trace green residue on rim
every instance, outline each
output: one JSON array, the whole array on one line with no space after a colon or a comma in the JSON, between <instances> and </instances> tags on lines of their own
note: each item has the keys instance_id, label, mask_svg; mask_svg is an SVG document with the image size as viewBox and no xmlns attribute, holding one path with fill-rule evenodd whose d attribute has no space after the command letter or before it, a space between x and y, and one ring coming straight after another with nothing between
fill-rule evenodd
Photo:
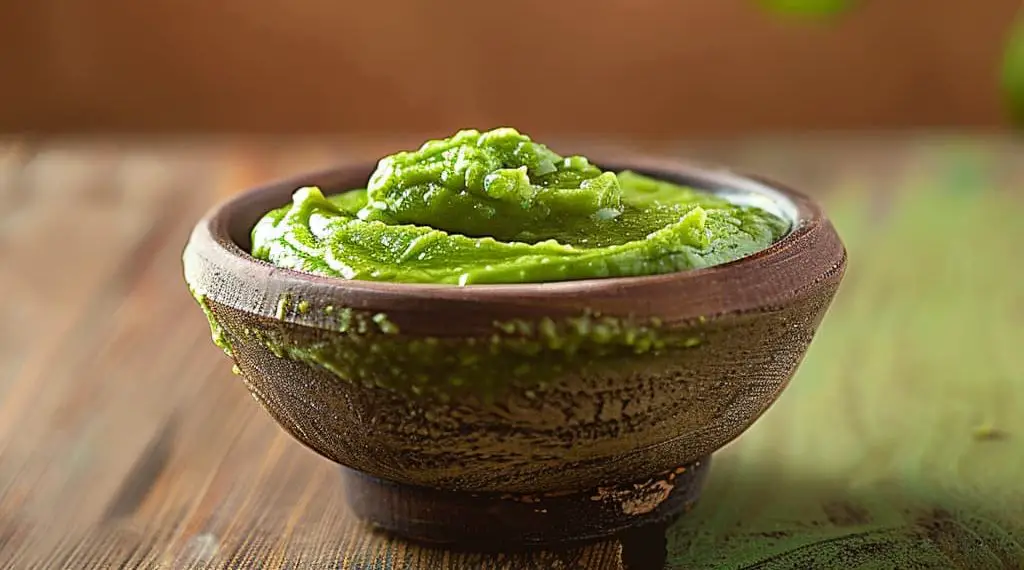
<instances>
[{"instance_id":1,"label":"green residue on rim","mask_svg":"<svg viewBox=\"0 0 1024 570\"><path fill-rule=\"evenodd\" d=\"M429 393L446 398L454 391L471 391L485 398L493 397L511 383L529 385L534 394L561 376L630 361L640 353L655 357L671 351L692 349L700 344L699 332L688 326L685 333L668 329L655 319L601 316L590 313L568 318L542 318L535 321L517 320L494 323L495 333L477 337L410 337L401 335L397 327L385 315L346 308L336 312L347 321L345 333L326 337L284 323L261 329L246 329L241 335L258 342L279 357L292 359L325 369L342 380L422 394Z\"/></svg>"},{"instance_id":2,"label":"green residue on rim","mask_svg":"<svg viewBox=\"0 0 1024 570\"><path fill-rule=\"evenodd\" d=\"M400 328L389 320L386 314L382 313L378 313L372 316L373 323L376 323L381 332L388 334L396 334L400 332Z\"/></svg>"},{"instance_id":3,"label":"green residue on rim","mask_svg":"<svg viewBox=\"0 0 1024 570\"><path fill-rule=\"evenodd\" d=\"M216 346L220 348L230 357L234 357L232 349L227 339L224 329L216 318L207 300L206 295L198 292L189 284L189 290L193 297L201 308L209 323L212 339Z\"/></svg>"},{"instance_id":4,"label":"green residue on rim","mask_svg":"<svg viewBox=\"0 0 1024 570\"><path fill-rule=\"evenodd\" d=\"M276 311L275 315L277 319L283 319L287 313L291 302L291 293L286 293L280 296L276 307Z\"/></svg>"},{"instance_id":5,"label":"green residue on rim","mask_svg":"<svg viewBox=\"0 0 1024 570\"><path fill-rule=\"evenodd\" d=\"M390 320L387 314L381 312L373 313L357 310L347 307L338 307L334 305L328 305L323 308L322 313L327 320L336 331L347 334L364 335L369 334L376 330L385 334L399 334L400 328ZM289 308L294 306L295 310L294 316L299 317L298 321L305 321L301 317L309 314L314 306L306 299L293 304L291 294L286 293L279 300L275 315L277 319L284 320L288 316ZM323 323L309 323L314 327Z\"/></svg>"},{"instance_id":6,"label":"green residue on rim","mask_svg":"<svg viewBox=\"0 0 1024 570\"><path fill-rule=\"evenodd\" d=\"M342 308L339 310L332 311L337 314L337 331L345 333L353 331L357 328L353 325L353 310L349 308Z\"/></svg>"},{"instance_id":7,"label":"green residue on rim","mask_svg":"<svg viewBox=\"0 0 1024 570\"><path fill-rule=\"evenodd\" d=\"M543 349L561 351L573 355L585 344L626 347L636 355L663 349L667 346L690 347L698 345L700 339L680 338L673 334L665 334L662 330L662 322L659 318L643 319L603 316L586 310L582 315L557 320L545 317L534 322L520 319L494 323L495 328L507 335L517 335L523 337L534 336Z\"/></svg>"}]
</instances>

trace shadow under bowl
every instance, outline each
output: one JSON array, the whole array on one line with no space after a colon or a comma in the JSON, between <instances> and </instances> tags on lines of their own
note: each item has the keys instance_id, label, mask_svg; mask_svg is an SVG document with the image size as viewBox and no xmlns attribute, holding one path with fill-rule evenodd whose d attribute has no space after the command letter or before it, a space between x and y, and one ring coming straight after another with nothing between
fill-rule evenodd
<instances>
[{"instance_id":1,"label":"shadow under bowl","mask_svg":"<svg viewBox=\"0 0 1024 570\"><path fill-rule=\"evenodd\" d=\"M662 523L688 509L697 498L711 454L741 434L775 401L797 368L843 277L847 252L819 206L801 194L764 180L647 157L596 161L608 170L631 170L754 203L792 221L792 231L769 248L736 261L708 268L653 276L532 284L453 286L352 281L306 274L273 266L248 255L251 228L265 212L287 203L296 187L317 184L328 194L364 186L375 164L358 164L306 175L246 191L214 208L195 228L184 254L185 277L250 392L286 431L319 454L341 465L350 506L368 522L412 539L449 544L538 545L600 538L645 524Z\"/></svg>"}]
</instances>

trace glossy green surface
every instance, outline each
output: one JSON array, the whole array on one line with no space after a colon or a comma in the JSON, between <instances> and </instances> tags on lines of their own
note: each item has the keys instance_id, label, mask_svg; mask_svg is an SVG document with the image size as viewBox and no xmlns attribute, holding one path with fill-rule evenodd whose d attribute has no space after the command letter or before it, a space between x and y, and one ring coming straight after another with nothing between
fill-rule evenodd
<instances>
[{"instance_id":1,"label":"glossy green surface","mask_svg":"<svg viewBox=\"0 0 1024 570\"><path fill-rule=\"evenodd\" d=\"M629 172L603 172L582 156L563 157L509 128L486 132L462 131L448 139L427 142L417 151L396 153L381 160L367 187L327 198L318 188L304 187L294 193L292 204L270 212L252 230L253 255L276 265L322 275L362 280L456 284L541 282L657 274L709 266L734 260L767 247L789 230L789 223L760 209L732 204L723 198Z\"/></svg>"}]
</instances>

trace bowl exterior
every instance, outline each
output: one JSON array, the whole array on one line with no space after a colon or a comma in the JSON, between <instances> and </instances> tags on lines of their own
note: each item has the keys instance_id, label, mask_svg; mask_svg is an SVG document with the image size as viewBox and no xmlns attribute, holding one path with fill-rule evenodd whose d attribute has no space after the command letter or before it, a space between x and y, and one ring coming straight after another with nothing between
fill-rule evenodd
<instances>
[{"instance_id":1,"label":"bowl exterior","mask_svg":"<svg viewBox=\"0 0 1024 570\"><path fill-rule=\"evenodd\" d=\"M323 341L323 331L263 317L213 302L208 303L225 333L246 387L285 430L324 457L373 476L404 483L446 489L524 493L585 489L664 472L706 456L738 436L773 403L796 370L837 287L841 272L837 272L786 305L747 313L712 316L673 328L673 333L692 340L692 346L641 355L619 354L585 361L543 381L521 376L498 360L492 373L506 385L480 392L469 386L414 391L345 377L315 363L282 355L280 339L295 346L311 346ZM367 348L355 344L343 349L372 361ZM464 345L474 337L444 340Z\"/></svg>"},{"instance_id":2,"label":"bowl exterior","mask_svg":"<svg viewBox=\"0 0 1024 570\"><path fill-rule=\"evenodd\" d=\"M257 189L213 210L196 228L184 254L186 280L209 317L215 338L233 358L249 391L286 431L322 456L370 476L394 482L454 491L559 494L652 477L704 458L742 433L774 402L797 369L843 277L847 254L836 232L817 206L798 193L771 186L787 198L797 216L795 231L769 249L730 264L670 275L554 284L465 287L413 286L327 279L276 268L248 257L241 249L254 220L271 205L283 203L298 184L318 183L328 189L358 187L372 164L311 175ZM658 176L722 186L734 179L676 164L641 162L621 166Z\"/></svg>"}]
</instances>

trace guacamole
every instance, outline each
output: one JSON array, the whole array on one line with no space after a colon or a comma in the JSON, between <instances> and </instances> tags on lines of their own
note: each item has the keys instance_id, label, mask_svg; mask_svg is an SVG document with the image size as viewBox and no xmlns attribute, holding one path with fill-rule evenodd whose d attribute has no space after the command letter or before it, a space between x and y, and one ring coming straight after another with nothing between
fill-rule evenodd
<instances>
[{"instance_id":1,"label":"guacamole","mask_svg":"<svg viewBox=\"0 0 1024 570\"><path fill-rule=\"evenodd\" d=\"M788 231L790 223L761 209L734 204L715 195L631 172L606 172L582 156L563 157L513 129L501 128L489 131L464 130L447 139L428 141L418 149L381 158L365 189L355 189L328 197L317 187L299 188L290 203L265 215L252 230L252 255L277 266L344 279L438 284L529 283L660 274L725 263L766 248Z\"/></svg>"}]
</instances>

